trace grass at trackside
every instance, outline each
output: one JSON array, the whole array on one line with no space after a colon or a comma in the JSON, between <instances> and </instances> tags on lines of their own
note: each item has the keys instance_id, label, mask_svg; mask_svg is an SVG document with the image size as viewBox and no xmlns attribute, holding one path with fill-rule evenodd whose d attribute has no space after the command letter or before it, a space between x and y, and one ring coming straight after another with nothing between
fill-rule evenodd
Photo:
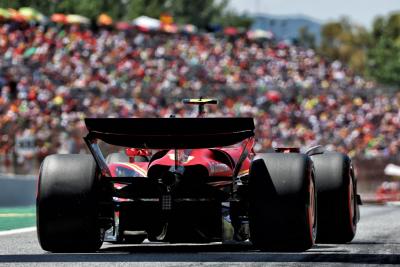
<instances>
[{"instance_id":1,"label":"grass at trackside","mask_svg":"<svg viewBox=\"0 0 400 267\"><path fill-rule=\"evenodd\" d=\"M35 206L27 206L29 207L24 207L0 208L0 231L15 229L19 228L30 227L35 226L36 222L36 215Z\"/></svg>"}]
</instances>

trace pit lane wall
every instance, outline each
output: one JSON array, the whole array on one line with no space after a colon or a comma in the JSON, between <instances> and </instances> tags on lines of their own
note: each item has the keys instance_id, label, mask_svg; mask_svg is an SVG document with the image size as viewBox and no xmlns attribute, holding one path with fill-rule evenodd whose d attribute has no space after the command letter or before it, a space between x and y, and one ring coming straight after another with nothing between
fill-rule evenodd
<instances>
[{"instance_id":1,"label":"pit lane wall","mask_svg":"<svg viewBox=\"0 0 400 267\"><path fill-rule=\"evenodd\" d=\"M0 207L8 207L25 206L34 205L36 196L36 178L31 175L12 175L0 174Z\"/></svg>"},{"instance_id":2,"label":"pit lane wall","mask_svg":"<svg viewBox=\"0 0 400 267\"><path fill-rule=\"evenodd\" d=\"M377 158L365 159L360 159L354 158L353 161L355 168L356 174L358 181L358 191L362 194L368 194L375 193L377 187L381 185L385 181L400 181L395 177L391 177L384 174L384 168L390 163L400 165L400 158L385 158L375 157Z\"/></svg>"}]
</instances>

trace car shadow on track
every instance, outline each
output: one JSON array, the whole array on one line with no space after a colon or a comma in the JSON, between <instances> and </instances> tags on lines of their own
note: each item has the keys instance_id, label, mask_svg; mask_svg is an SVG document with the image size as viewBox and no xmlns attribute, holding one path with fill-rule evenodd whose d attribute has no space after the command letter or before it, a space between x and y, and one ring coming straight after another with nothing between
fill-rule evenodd
<instances>
[{"instance_id":1,"label":"car shadow on track","mask_svg":"<svg viewBox=\"0 0 400 267\"><path fill-rule=\"evenodd\" d=\"M400 254L367 254L351 253L339 246L329 245L318 245L306 252L298 253L277 253L265 252L254 250L250 245L223 245L219 244L195 245L190 245L174 244L172 245L160 244L150 245L118 246L106 246L97 253L60 253L0 255L0 263L11 263L32 262L36 263L47 262L92 262L96 263L109 262L213 262L272 262L293 263L297 262L308 263L329 263L372 264L400 264Z\"/></svg>"}]
</instances>

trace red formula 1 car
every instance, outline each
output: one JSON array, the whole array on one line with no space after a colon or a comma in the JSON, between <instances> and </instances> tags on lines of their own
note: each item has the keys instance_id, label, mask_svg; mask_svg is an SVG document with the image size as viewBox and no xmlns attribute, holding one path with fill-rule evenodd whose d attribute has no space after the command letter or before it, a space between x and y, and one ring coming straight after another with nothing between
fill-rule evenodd
<instances>
[{"instance_id":1,"label":"red formula 1 car","mask_svg":"<svg viewBox=\"0 0 400 267\"><path fill-rule=\"evenodd\" d=\"M255 154L253 150L254 138L254 124L252 118L204 118L204 104L215 104L216 100L192 99L183 102L199 105L199 118L132 118L126 119L106 118L86 119L85 123L89 132L85 140L92 155L52 155L45 158L40 169L37 203L37 228L40 245L45 250L55 252L78 252L98 250L104 241L119 243L140 243L146 238L150 241L177 242L237 242L250 240L256 248L274 251L300 251L310 249L315 242L342 243L351 241L355 235L361 201L357 193L357 183L350 158L344 154L324 151L321 147L315 147L302 154L295 148L276 148L275 152ZM98 140L125 148L125 153L112 153L105 158L100 150Z\"/></svg>"}]
</instances>

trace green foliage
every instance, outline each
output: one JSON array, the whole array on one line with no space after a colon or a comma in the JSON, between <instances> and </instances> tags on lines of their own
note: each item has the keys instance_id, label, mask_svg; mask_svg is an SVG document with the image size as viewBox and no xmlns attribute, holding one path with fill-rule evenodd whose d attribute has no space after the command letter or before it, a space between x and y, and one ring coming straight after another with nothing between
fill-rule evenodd
<instances>
[{"instance_id":1,"label":"green foliage","mask_svg":"<svg viewBox=\"0 0 400 267\"><path fill-rule=\"evenodd\" d=\"M202 28L206 27L210 23L214 17L223 15L222 14L224 7L223 5L214 3L214 0L191 1L185 0L175 0L171 2L168 10L177 21L179 23L190 23Z\"/></svg>"},{"instance_id":2,"label":"green foliage","mask_svg":"<svg viewBox=\"0 0 400 267\"><path fill-rule=\"evenodd\" d=\"M190 0L51 0L47 1L39 0L0 0L0 7L11 8L17 9L24 6L28 6L37 9L44 14L47 15L54 13L79 14L95 20L99 14L106 13L116 20L130 20L142 15L158 18L163 13L170 13L178 23L188 23L193 24L201 28L205 28L208 24L215 23L225 26L250 27L252 20L246 16L239 14L228 9L228 0L217 1L215 0L200 0L196 1Z\"/></svg>"},{"instance_id":3,"label":"green foliage","mask_svg":"<svg viewBox=\"0 0 400 267\"><path fill-rule=\"evenodd\" d=\"M236 12L231 11L227 11L226 13L221 16L217 16L213 19L213 23L216 24L224 26L224 27L229 26L233 26L241 28L249 28L253 22L253 21L247 14L243 14L240 16L235 13Z\"/></svg>"},{"instance_id":4,"label":"green foliage","mask_svg":"<svg viewBox=\"0 0 400 267\"><path fill-rule=\"evenodd\" d=\"M384 35L385 27L385 21L383 17L379 16L380 17L376 17L373 23L372 34L372 38L375 40L377 40Z\"/></svg>"},{"instance_id":5,"label":"green foliage","mask_svg":"<svg viewBox=\"0 0 400 267\"><path fill-rule=\"evenodd\" d=\"M301 27L299 30L299 35L298 40L296 40L299 46L310 48L315 48L316 44L316 42L314 34L309 31L307 27Z\"/></svg>"},{"instance_id":6,"label":"green foliage","mask_svg":"<svg viewBox=\"0 0 400 267\"><path fill-rule=\"evenodd\" d=\"M374 46L368 51L368 59L367 74L382 83L390 85L400 85L400 13L395 13L390 15L387 19L380 17L376 18L373 24L372 35Z\"/></svg>"},{"instance_id":7,"label":"green foliage","mask_svg":"<svg viewBox=\"0 0 400 267\"><path fill-rule=\"evenodd\" d=\"M339 21L328 23L323 26L321 33L322 40L319 49L320 53L333 60L338 59L349 65L355 71L362 74L365 74L383 84L400 86L400 13L393 13L386 17L379 16L375 18L371 30L369 31L362 27L352 24L348 19L344 18Z\"/></svg>"},{"instance_id":8,"label":"green foliage","mask_svg":"<svg viewBox=\"0 0 400 267\"><path fill-rule=\"evenodd\" d=\"M342 18L340 21L327 23L322 27L321 34L321 43L319 49L320 53L333 60L338 59L348 64L355 71L362 74L365 70L367 51L371 45L370 34L366 29L360 26L352 24L347 18Z\"/></svg>"}]
</instances>

